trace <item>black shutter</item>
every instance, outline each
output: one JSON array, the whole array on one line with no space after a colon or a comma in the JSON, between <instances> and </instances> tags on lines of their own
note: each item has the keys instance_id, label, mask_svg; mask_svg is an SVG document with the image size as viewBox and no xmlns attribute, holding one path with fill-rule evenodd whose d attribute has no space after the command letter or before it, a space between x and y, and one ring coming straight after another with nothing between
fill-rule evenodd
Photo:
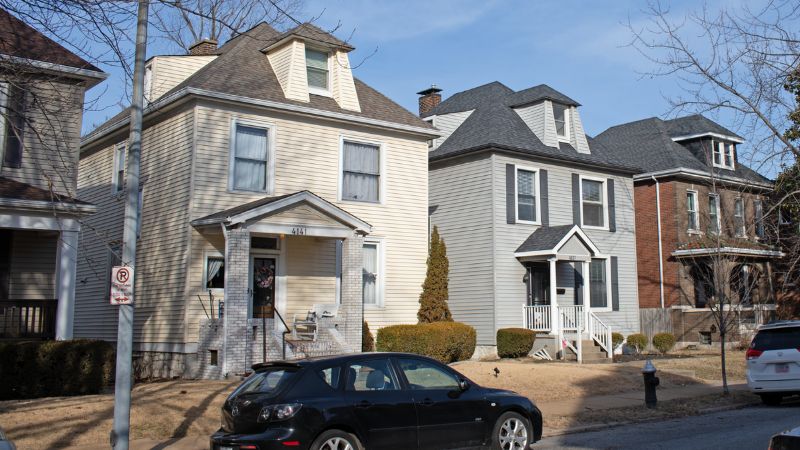
<instances>
[{"instance_id":1,"label":"black shutter","mask_svg":"<svg viewBox=\"0 0 800 450\"><path fill-rule=\"evenodd\" d=\"M580 176L577 174L572 174L572 192L573 214L573 224L580 226L581 224L581 216L580 181Z\"/></svg>"},{"instance_id":2,"label":"black shutter","mask_svg":"<svg viewBox=\"0 0 800 450\"><path fill-rule=\"evenodd\" d=\"M609 231L614 232L616 231L615 204L615 189L614 180L609 178L607 181L608 205Z\"/></svg>"},{"instance_id":3,"label":"black shutter","mask_svg":"<svg viewBox=\"0 0 800 450\"><path fill-rule=\"evenodd\" d=\"M25 91L19 86L13 85L9 87L7 94L7 105L5 113L6 120L5 127L5 143L0 143L5 145L3 166L11 168L20 168L22 164L23 149L22 144L22 138L24 134L25 115Z\"/></svg>"},{"instance_id":4,"label":"black shutter","mask_svg":"<svg viewBox=\"0 0 800 450\"><path fill-rule=\"evenodd\" d=\"M619 311L619 294L618 271L618 257L612 255L610 259L611 265L611 284L612 306L612 311Z\"/></svg>"},{"instance_id":5,"label":"black shutter","mask_svg":"<svg viewBox=\"0 0 800 450\"><path fill-rule=\"evenodd\" d=\"M516 189L515 188L515 165L511 164L506 164L506 203L507 223L512 224L516 223L515 198Z\"/></svg>"},{"instance_id":6,"label":"black shutter","mask_svg":"<svg viewBox=\"0 0 800 450\"><path fill-rule=\"evenodd\" d=\"M575 291L574 302L575 305L583 305L583 292L584 276L582 272L583 262L578 261L573 264L575 264L574 275L575 279L574 286Z\"/></svg>"},{"instance_id":7,"label":"black shutter","mask_svg":"<svg viewBox=\"0 0 800 450\"><path fill-rule=\"evenodd\" d=\"M548 187L548 171L543 169L539 171L540 187L540 196L541 218L541 224L544 226L549 226L549 210Z\"/></svg>"}]
</instances>

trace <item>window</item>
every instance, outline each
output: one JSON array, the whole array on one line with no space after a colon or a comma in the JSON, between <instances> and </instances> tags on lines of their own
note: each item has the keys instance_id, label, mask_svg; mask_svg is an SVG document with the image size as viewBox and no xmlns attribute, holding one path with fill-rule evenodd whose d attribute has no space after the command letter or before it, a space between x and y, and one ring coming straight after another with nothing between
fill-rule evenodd
<instances>
[{"instance_id":1,"label":"window","mask_svg":"<svg viewBox=\"0 0 800 450\"><path fill-rule=\"evenodd\" d=\"M126 160L126 143L121 143L115 147L113 176L112 185L114 193L118 193L123 191L125 186L124 179Z\"/></svg>"},{"instance_id":2,"label":"window","mask_svg":"<svg viewBox=\"0 0 800 450\"><path fill-rule=\"evenodd\" d=\"M2 154L2 166L9 168L20 168L22 164L26 101L24 88L18 84L5 83L0 86L4 92L2 100L1 98L3 110L0 113L4 118L0 123L2 130L0 130L0 154Z\"/></svg>"},{"instance_id":3,"label":"window","mask_svg":"<svg viewBox=\"0 0 800 450\"><path fill-rule=\"evenodd\" d=\"M717 234L720 232L721 222L720 224L719 203L719 196L715 194L709 194L708 202L709 214L709 218L708 229L709 233Z\"/></svg>"},{"instance_id":4,"label":"window","mask_svg":"<svg viewBox=\"0 0 800 450\"><path fill-rule=\"evenodd\" d=\"M238 190L262 192L267 191L268 185L269 154L268 147L268 129L245 125L239 123L235 125L235 132L233 148L233 166L231 186L233 190Z\"/></svg>"},{"instance_id":5,"label":"window","mask_svg":"<svg viewBox=\"0 0 800 450\"><path fill-rule=\"evenodd\" d=\"M606 266L606 260L602 259L592 259L589 269L590 293L590 304L592 308L608 308L608 288Z\"/></svg>"},{"instance_id":6,"label":"window","mask_svg":"<svg viewBox=\"0 0 800 450\"><path fill-rule=\"evenodd\" d=\"M348 375L347 389L351 391L369 391L392 390L398 390L398 384L395 378L388 359L382 358L353 364L349 366Z\"/></svg>"},{"instance_id":7,"label":"window","mask_svg":"<svg viewBox=\"0 0 800 450\"><path fill-rule=\"evenodd\" d=\"M343 141L342 200L350 200L376 203L380 201L380 146L371 144L348 141Z\"/></svg>"},{"instance_id":8,"label":"window","mask_svg":"<svg viewBox=\"0 0 800 450\"><path fill-rule=\"evenodd\" d=\"M735 199L734 210L734 218L735 232L736 236L744 237L746 233L745 233L744 210L743 200L741 197Z\"/></svg>"},{"instance_id":9,"label":"window","mask_svg":"<svg viewBox=\"0 0 800 450\"><path fill-rule=\"evenodd\" d=\"M713 166L730 169L734 169L735 149L735 143L715 141L712 140Z\"/></svg>"},{"instance_id":10,"label":"window","mask_svg":"<svg viewBox=\"0 0 800 450\"><path fill-rule=\"evenodd\" d=\"M273 394L281 389L294 378L299 369L295 368L280 368L276 367L256 372L248 378L231 394L230 398L234 398L242 394L248 393Z\"/></svg>"},{"instance_id":11,"label":"window","mask_svg":"<svg viewBox=\"0 0 800 450\"><path fill-rule=\"evenodd\" d=\"M219 256L211 256L206 258L206 262L204 288L207 289L224 289L225 281L225 261L223 257Z\"/></svg>"},{"instance_id":12,"label":"window","mask_svg":"<svg viewBox=\"0 0 800 450\"><path fill-rule=\"evenodd\" d=\"M581 181L582 220L583 226L598 227L605 227L605 182L597 180L583 178Z\"/></svg>"},{"instance_id":13,"label":"window","mask_svg":"<svg viewBox=\"0 0 800 450\"><path fill-rule=\"evenodd\" d=\"M754 203L756 226L755 232L758 238L762 238L765 236L765 232L763 219L763 205L762 200L755 200Z\"/></svg>"},{"instance_id":14,"label":"window","mask_svg":"<svg viewBox=\"0 0 800 450\"><path fill-rule=\"evenodd\" d=\"M693 191L687 191L687 219L688 223L687 226L688 230L698 230L697 198L697 192Z\"/></svg>"},{"instance_id":15,"label":"window","mask_svg":"<svg viewBox=\"0 0 800 450\"><path fill-rule=\"evenodd\" d=\"M328 61L329 57L329 53L306 48L306 64L308 85L311 92L316 90L327 93L329 80L329 68Z\"/></svg>"},{"instance_id":16,"label":"window","mask_svg":"<svg viewBox=\"0 0 800 450\"><path fill-rule=\"evenodd\" d=\"M451 373L446 371L430 362L409 358L398 358L400 368L408 381L409 385L412 390L455 390L459 388L459 383L457 378Z\"/></svg>"},{"instance_id":17,"label":"window","mask_svg":"<svg viewBox=\"0 0 800 450\"><path fill-rule=\"evenodd\" d=\"M781 207L779 207L778 210L778 219L779 225L789 225L793 222L791 222L791 217L790 213L785 210Z\"/></svg>"},{"instance_id":18,"label":"window","mask_svg":"<svg viewBox=\"0 0 800 450\"><path fill-rule=\"evenodd\" d=\"M517 222L537 222L536 190L536 171L528 170L517 168L516 198L517 204Z\"/></svg>"},{"instance_id":19,"label":"window","mask_svg":"<svg viewBox=\"0 0 800 450\"><path fill-rule=\"evenodd\" d=\"M567 106L561 104L553 103L553 111L556 128L556 133L558 137L567 139L569 136L569 110Z\"/></svg>"},{"instance_id":20,"label":"window","mask_svg":"<svg viewBox=\"0 0 800 450\"><path fill-rule=\"evenodd\" d=\"M700 264L693 267L690 272L693 283L695 299L695 308L705 308L712 301L715 294L714 285L714 272L710 265L700 263Z\"/></svg>"},{"instance_id":21,"label":"window","mask_svg":"<svg viewBox=\"0 0 800 450\"><path fill-rule=\"evenodd\" d=\"M318 371L318 373L323 380L331 387L335 389L339 386L341 368L337 366L323 369Z\"/></svg>"},{"instance_id":22,"label":"window","mask_svg":"<svg viewBox=\"0 0 800 450\"><path fill-rule=\"evenodd\" d=\"M379 243L375 242L365 242L363 246L363 261L362 284L362 296L364 305L370 305L377 306L381 304L381 292L380 267L380 252Z\"/></svg>"}]
</instances>

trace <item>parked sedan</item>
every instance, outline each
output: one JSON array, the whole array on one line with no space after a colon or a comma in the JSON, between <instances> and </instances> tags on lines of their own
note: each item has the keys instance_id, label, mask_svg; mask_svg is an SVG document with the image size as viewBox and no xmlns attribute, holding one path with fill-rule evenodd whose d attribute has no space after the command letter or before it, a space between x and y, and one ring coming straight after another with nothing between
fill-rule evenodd
<instances>
[{"instance_id":1,"label":"parked sedan","mask_svg":"<svg viewBox=\"0 0 800 450\"><path fill-rule=\"evenodd\" d=\"M747 365L747 382L751 391L761 396L762 401L768 405L779 405L783 397L800 393L800 321L780 321L761 326L746 353Z\"/></svg>"},{"instance_id":2,"label":"parked sedan","mask_svg":"<svg viewBox=\"0 0 800 450\"><path fill-rule=\"evenodd\" d=\"M316 358L287 362L273 362L254 366L255 371L227 399L222 408L222 428L211 437L211 450L261 450L295 448L318 450L375 450L448 449L482 446L506 450L525 450L542 436L542 416L537 407L528 399L513 392L481 387L446 365L422 356L398 353L368 353Z\"/></svg>"}]
</instances>

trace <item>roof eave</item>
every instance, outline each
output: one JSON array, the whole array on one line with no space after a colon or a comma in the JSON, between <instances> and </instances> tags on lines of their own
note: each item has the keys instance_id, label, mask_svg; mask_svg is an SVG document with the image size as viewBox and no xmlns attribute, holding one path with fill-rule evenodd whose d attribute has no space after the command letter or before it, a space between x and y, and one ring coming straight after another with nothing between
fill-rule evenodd
<instances>
[{"instance_id":1,"label":"roof eave","mask_svg":"<svg viewBox=\"0 0 800 450\"><path fill-rule=\"evenodd\" d=\"M687 135L683 135L671 137L672 140L676 142L699 138L704 137L715 137L735 142L740 144L745 142L744 138L734 135L729 135L713 132L704 132L702 133L698 133Z\"/></svg>"},{"instance_id":2,"label":"roof eave","mask_svg":"<svg viewBox=\"0 0 800 450\"><path fill-rule=\"evenodd\" d=\"M20 57L4 54L0 54L0 62L9 62L12 64L25 65L46 72L61 75L65 75L72 78L77 78L87 82L87 89L92 87L98 84L104 80L109 76L107 73L93 70L80 68Z\"/></svg>"},{"instance_id":3,"label":"roof eave","mask_svg":"<svg viewBox=\"0 0 800 450\"><path fill-rule=\"evenodd\" d=\"M731 177L723 175L712 176L708 173L682 167L660 171L641 173L634 175L634 181L639 181L648 180L654 178L661 178L679 176L698 179L697 178L707 180L716 179L725 183L743 185L761 188L768 190L775 188L772 183L747 180L737 177Z\"/></svg>"}]
</instances>

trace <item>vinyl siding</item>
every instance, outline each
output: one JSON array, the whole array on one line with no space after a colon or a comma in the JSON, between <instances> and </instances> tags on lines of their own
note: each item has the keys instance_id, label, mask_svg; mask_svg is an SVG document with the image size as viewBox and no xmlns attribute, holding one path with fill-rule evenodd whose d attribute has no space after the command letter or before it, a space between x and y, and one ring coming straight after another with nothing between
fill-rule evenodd
<instances>
[{"instance_id":1,"label":"vinyl siding","mask_svg":"<svg viewBox=\"0 0 800 450\"><path fill-rule=\"evenodd\" d=\"M335 240L306 237L287 236L284 240L287 258L286 267L287 296L285 320L291 321L295 314L304 318L307 312L312 309L314 304L336 304L336 281Z\"/></svg>"},{"instance_id":2,"label":"vinyl siding","mask_svg":"<svg viewBox=\"0 0 800 450\"><path fill-rule=\"evenodd\" d=\"M570 143L578 152L587 154L591 153L584 129L582 125L582 121L577 107L572 106L570 109Z\"/></svg>"},{"instance_id":3,"label":"vinyl siding","mask_svg":"<svg viewBox=\"0 0 800 450\"><path fill-rule=\"evenodd\" d=\"M275 73L287 99L306 102L309 102L309 95L305 61L305 45L302 41L294 40L278 48L272 50L268 53L267 58Z\"/></svg>"},{"instance_id":4,"label":"vinyl siding","mask_svg":"<svg viewBox=\"0 0 800 450\"><path fill-rule=\"evenodd\" d=\"M492 254L492 173L490 156L461 158L453 163L437 163L431 166L429 176L430 190L431 226L436 225L447 246L450 272L449 285L449 307L455 320L466 323L476 328L479 345L489 345L494 343L494 312L492 306L495 295L493 291Z\"/></svg>"},{"instance_id":5,"label":"vinyl siding","mask_svg":"<svg viewBox=\"0 0 800 450\"><path fill-rule=\"evenodd\" d=\"M434 118L434 126L438 129L441 134L441 137L434 139L432 150L438 147L469 117L473 110L468 111L439 115Z\"/></svg>"},{"instance_id":6,"label":"vinyl siding","mask_svg":"<svg viewBox=\"0 0 800 450\"><path fill-rule=\"evenodd\" d=\"M52 232L26 231L14 230L11 245L9 284L9 300L34 300L55 299L55 280L58 233Z\"/></svg>"},{"instance_id":7,"label":"vinyl siding","mask_svg":"<svg viewBox=\"0 0 800 450\"><path fill-rule=\"evenodd\" d=\"M338 103L341 108L361 112L359 101L355 87L349 60L347 53L340 51L335 51L331 57L332 59L330 64L331 70L331 89L334 100Z\"/></svg>"},{"instance_id":8,"label":"vinyl siding","mask_svg":"<svg viewBox=\"0 0 800 450\"><path fill-rule=\"evenodd\" d=\"M513 109L537 137L540 141L545 142L545 101L541 101L530 105Z\"/></svg>"},{"instance_id":9,"label":"vinyl siding","mask_svg":"<svg viewBox=\"0 0 800 450\"><path fill-rule=\"evenodd\" d=\"M192 75L210 62L214 60L217 56L192 56L187 55L183 56L155 56L150 63L152 72L150 84L150 92L148 96L148 101L154 101Z\"/></svg>"}]
</instances>

